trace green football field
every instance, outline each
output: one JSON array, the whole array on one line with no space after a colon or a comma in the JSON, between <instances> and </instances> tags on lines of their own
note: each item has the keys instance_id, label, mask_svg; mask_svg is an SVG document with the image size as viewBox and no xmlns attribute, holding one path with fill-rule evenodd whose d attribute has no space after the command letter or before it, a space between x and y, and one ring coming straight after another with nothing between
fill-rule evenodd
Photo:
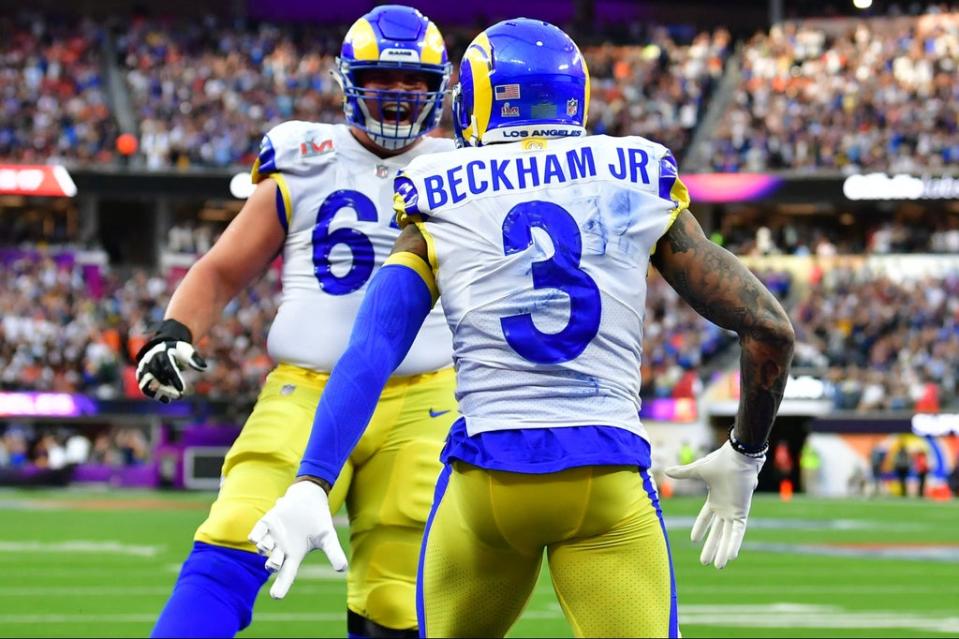
<instances>
[{"instance_id":1,"label":"green football field","mask_svg":"<svg viewBox=\"0 0 959 639\"><path fill-rule=\"evenodd\" d=\"M959 502L937 503L887 499L868 501L794 499L789 504L761 495L754 503L746 544L738 560L722 572L698 564L698 550L687 540L692 521L701 504L701 498L674 498L665 502L679 592L680 624L684 637L802 637L825 636L862 637L959 636ZM117 491L72 491L0 492L0 603L0 636L146 636L174 581L196 525L203 519L210 495ZM289 598L281 602L260 598L253 626L240 636L345 636L343 578L330 570L318 553L308 559ZM512 637L571 635L544 573Z\"/></svg>"}]
</instances>

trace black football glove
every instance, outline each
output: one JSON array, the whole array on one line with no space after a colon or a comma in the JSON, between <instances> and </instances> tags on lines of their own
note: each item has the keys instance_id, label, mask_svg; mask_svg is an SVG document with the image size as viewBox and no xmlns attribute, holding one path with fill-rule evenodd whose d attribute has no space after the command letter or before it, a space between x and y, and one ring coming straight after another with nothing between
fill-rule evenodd
<instances>
[{"instance_id":1,"label":"black football glove","mask_svg":"<svg viewBox=\"0 0 959 639\"><path fill-rule=\"evenodd\" d=\"M154 337L141 348L136 357L137 363L137 379L140 390L148 397L167 403L180 398L188 391L188 385L180 372L188 366L198 371L205 371L208 367L206 362L196 351L193 345L191 332L185 325L173 319L167 319L161 324Z\"/></svg>"}]
</instances>

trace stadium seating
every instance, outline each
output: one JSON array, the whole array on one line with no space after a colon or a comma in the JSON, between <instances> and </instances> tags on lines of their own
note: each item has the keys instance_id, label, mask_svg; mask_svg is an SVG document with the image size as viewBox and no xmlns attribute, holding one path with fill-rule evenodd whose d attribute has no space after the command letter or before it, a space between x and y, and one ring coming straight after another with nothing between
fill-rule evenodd
<instances>
[{"instance_id":1,"label":"stadium seating","mask_svg":"<svg viewBox=\"0 0 959 639\"><path fill-rule=\"evenodd\" d=\"M252 161L262 132L290 118L341 122L340 95L329 73L339 45L340 29L270 24L227 24L211 16L201 21L137 19L111 42L116 60L103 59L104 31L89 22L74 23L22 14L0 20L0 87L8 91L2 108L10 116L0 128L0 158L41 162L50 159L107 162L115 160L116 118L104 90L103 63L115 62L124 79L139 126L139 156L149 168L246 166ZM741 52L741 80L716 129L712 131L707 164L716 171L754 171L784 169L815 171L893 170L905 172L947 166L959 160L959 87L953 80L959 48L959 19L933 14L909 18L791 23L754 35ZM681 157L700 122L734 45L727 30L700 33L683 45L662 28L649 28L640 46L592 45L583 47L593 78L591 128L598 133L644 135L666 144ZM461 32L449 29L448 38L455 59L465 38Z\"/></svg>"},{"instance_id":2,"label":"stadium seating","mask_svg":"<svg viewBox=\"0 0 959 639\"><path fill-rule=\"evenodd\" d=\"M255 156L262 133L286 119L303 119L330 122L342 121L340 95L330 74L341 35L340 30L260 24L225 24L210 16L199 22L136 19L114 41L117 64L123 76L139 126L139 154L149 168L249 166ZM115 116L102 91L100 44L104 33L87 22L71 32L40 17L32 17L32 30L55 35L53 41L67 40L69 47L58 44L39 57L26 54L33 42L29 26L7 20L3 28L10 43L1 63L2 77L12 87L20 77L37 78L45 74L45 81L27 82L16 110L18 126L13 130L0 129L0 157L41 162L53 158L106 161L117 159L113 146L116 135ZM699 34L688 44L680 44L663 29L652 29L646 46L596 45L584 49L593 77L591 125L595 132L616 135L645 135L681 152L691 137L732 46L727 30ZM41 111L45 105L70 112L46 114L57 139L28 134L29 112L23 105L34 102ZM470 39L452 29L447 37L454 52ZM78 98L65 103L39 99L53 94ZM56 126L67 116L77 123L61 133ZM448 116L444 121L446 134L450 131Z\"/></svg>"},{"instance_id":3,"label":"stadium seating","mask_svg":"<svg viewBox=\"0 0 959 639\"><path fill-rule=\"evenodd\" d=\"M915 277L898 281L864 268L839 265L814 278L805 294L796 302L791 314L798 338L794 367L824 371L836 408L861 411L912 410L919 412L937 412L956 398L957 385L955 365L959 355L959 272L938 276Z\"/></svg>"},{"instance_id":4,"label":"stadium seating","mask_svg":"<svg viewBox=\"0 0 959 639\"><path fill-rule=\"evenodd\" d=\"M90 21L73 22L30 14L0 15L0 158L27 163L39 163L59 159L93 162L111 161L114 157L113 146L117 128L105 95L101 53L102 30Z\"/></svg>"},{"instance_id":5,"label":"stadium seating","mask_svg":"<svg viewBox=\"0 0 959 639\"><path fill-rule=\"evenodd\" d=\"M33 390L87 393L103 399L140 396L132 377L132 359L161 317L178 280L137 269L127 272L106 272L96 291L85 278L81 267L64 262L58 265L50 256L24 256L0 268L0 388L7 390ZM215 399L228 398L239 404L252 401L271 365L264 351L268 327L275 313L279 288L275 271L270 271L262 280L228 305L223 319L200 346L214 365L198 382L197 392Z\"/></svg>"},{"instance_id":6,"label":"stadium seating","mask_svg":"<svg viewBox=\"0 0 959 639\"><path fill-rule=\"evenodd\" d=\"M88 393L102 398L139 397L132 371L133 358L160 318L179 279L141 270L107 273L95 294L79 268L62 259L60 264L44 254L22 257L0 268L0 309L4 310L0 327L0 388L7 390L32 390ZM199 347L213 367L197 379L196 393L214 399L229 399L239 405L252 402L272 364L265 350L266 337L279 300L278 272L272 268L264 278L228 305L223 318ZM694 396L698 368L732 338L691 310L659 276L650 278L645 351L646 379L656 380L643 393L663 397Z\"/></svg>"},{"instance_id":7,"label":"stadium seating","mask_svg":"<svg viewBox=\"0 0 959 639\"><path fill-rule=\"evenodd\" d=\"M286 119L341 121L340 96L329 73L340 36L339 32L283 28L266 23L251 28L227 26L208 16L203 22L189 24L139 20L118 39L117 47L138 116L142 121L142 150L150 167L251 165L263 133Z\"/></svg>"},{"instance_id":8,"label":"stadium seating","mask_svg":"<svg viewBox=\"0 0 959 639\"><path fill-rule=\"evenodd\" d=\"M789 23L755 35L746 44L742 53L742 77L733 99L714 134L709 164L716 171L755 171L787 169L811 172L824 170L913 172L944 167L959 161L959 85L955 81L959 52L959 23L954 14L947 16L931 14L912 18L880 18L867 21L811 21L799 24Z\"/></svg>"},{"instance_id":9,"label":"stadium seating","mask_svg":"<svg viewBox=\"0 0 959 639\"><path fill-rule=\"evenodd\" d=\"M329 74L343 29L223 21L212 17L197 21L136 18L111 38L93 24L22 14L0 18L0 109L16 115L0 123L0 157L26 162L57 158L100 163L113 161L116 124L104 94L103 68L112 63L120 70L140 127L140 154L148 168L239 167L251 164L262 132L288 118L341 121L340 94ZM742 80L714 138L712 164L718 170L882 168L883 157L894 157L894 168L937 167L959 159L956 82L946 82L959 50L959 21L948 15L793 24L755 35L741 52ZM138 396L131 366L133 356L161 314L184 268L161 273L142 270L107 272L94 288L80 267L43 256L8 260L0 271L0 386L7 389L77 391L103 397ZM836 405L858 408L869 384L880 384L886 394L880 409L915 405L925 379L930 378L941 402L954 396L954 384L941 375L942 362L956 361L955 338L913 326L916 314L903 310L882 327L858 327L834 294L912 308L918 303L902 285L860 280L839 271L793 300L791 275L782 269L761 269L758 274L792 309L804 346L798 361L832 371L850 390ZM735 46L726 30L698 33L687 45L664 28L648 28L641 47L606 44L594 33L583 49L592 73L591 126L596 133L649 136L679 151L689 144ZM771 229L749 223L718 229L728 248L743 255L895 253L900 252L959 252L959 223L947 216L918 225L899 220L858 225L848 234L829 233L815 219L779 218L783 224ZM660 278L650 277L644 360L645 397L695 397L703 367L732 338L691 311ZM228 306L226 317L200 347L216 365L197 382L200 395L250 402L270 365L264 342L278 299L277 271ZM185 264L208 248L216 235L209 224L182 220L169 230L167 251ZM454 59L460 55L468 31L451 29L447 33ZM0 242L38 241L38 234L3 230ZM954 279L926 281L924 289L956 294ZM929 321L946 321L954 311L943 306ZM890 353L906 345L909 353L892 362ZM102 52L112 47L114 60Z\"/></svg>"},{"instance_id":10,"label":"stadium seating","mask_svg":"<svg viewBox=\"0 0 959 639\"><path fill-rule=\"evenodd\" d=\"M706 105L708 98L724 69L724 63L731 49L731 36L726 30L698 34L689 45L680 45L663 29L655 29L645 47L608 45L585 47L584 52L591 74L592 91L589 123L593 132L619 136L638 135L653 139L680 153L685 149Z\"/></svg>"}]
</instances>

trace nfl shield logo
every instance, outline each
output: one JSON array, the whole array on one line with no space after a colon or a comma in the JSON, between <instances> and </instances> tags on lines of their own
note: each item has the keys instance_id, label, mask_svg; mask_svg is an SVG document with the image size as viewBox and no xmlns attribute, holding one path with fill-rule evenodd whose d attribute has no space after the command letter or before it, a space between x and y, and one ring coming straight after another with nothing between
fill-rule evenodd
<instances>
[{"instance_id":1,"label":"nfl shield logo","mask_svg":"<svg viewBox=\"0 0 959 639\"><path fill-rule=\"evenodd\" d=\"M375 173L378 178L384 178L388 177L389 173L389 168L384 165L380 164L376 166Z\"/></svg>"},{"instance_id":2,"label":"nfl shield logo","mask_svg":"<svg viewBox=\"0 0 959 639\"><path fill-rule=\"evenodd\" d=\"M578 100L574 98L568 100L566 105L566 109L567 115L571 117L576 115L578 108Z\"/></svg>"}]
</instances>

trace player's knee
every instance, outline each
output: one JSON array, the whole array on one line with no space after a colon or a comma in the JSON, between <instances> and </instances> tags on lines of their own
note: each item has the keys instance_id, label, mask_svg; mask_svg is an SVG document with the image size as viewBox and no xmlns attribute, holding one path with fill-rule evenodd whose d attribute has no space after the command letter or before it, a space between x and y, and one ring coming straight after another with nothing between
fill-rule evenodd
<instances>
[{"instance_id":1,"label":"player's knee","mask_svg":"<svg viewBox=\"0 0 959 639\"><path fill-rule=\"evenodd\" d=\"M248 536L256 522L265 514L266 510L262 505L244 502L218 503L214 505L207 520L199 528L195 536L196 541L212 545L253 551L253 547L248 540Z\"/></svg>"},{"instance_id":2,"label":"player's knee","mask_svg":"<svg viewBox=\"0 0 959 639\"><path fill-rule=\"evenodd\" d=\"M416 628L416 604L415 567L411 571L404 565L389 566L381 562L374 562L360 579L360 583L353 585L354 592L350 597L350 607L363 612L364 617L386 628L399 629Z\"/></svg>"},{"instance_id":3,"label":"player's knee","mask_svg":"<svg viewBox=\"0 0 959 639\"><path fill-rule=\"evenodd\" d=\"M381 583L370 589L367 594L366 601L366 617L384 628L402 630L416 629L415 600L415 585L404 581ZM370 635L374 636L387 636L385 635Z\"/></svg>"},{"instance_id":4,"label":"player's knee","mask_svg":"<svg viewBox=\"0 0 959 639\"><path fill-rule=\"evenodd\" d=\"M197 542L182 567L172 594L155 626L152 636L175 637L199 636L230 637L251 623L253 606L258 592L269 576L262 559L253 553Z\"/></svg>"},{"instance_id":5,"label":"player's knee","mask_svg":"<svg viewBox=\"0 0 959 639\"><path fill-rule=\"evenodd\" d=\"M351 609L360 612L367 618L387 628L407 629L416 627L416 577L421 530L411 528L401 528L384 526L360 537L354 547L349 604Z\"/></svg>"}]
</instances>

